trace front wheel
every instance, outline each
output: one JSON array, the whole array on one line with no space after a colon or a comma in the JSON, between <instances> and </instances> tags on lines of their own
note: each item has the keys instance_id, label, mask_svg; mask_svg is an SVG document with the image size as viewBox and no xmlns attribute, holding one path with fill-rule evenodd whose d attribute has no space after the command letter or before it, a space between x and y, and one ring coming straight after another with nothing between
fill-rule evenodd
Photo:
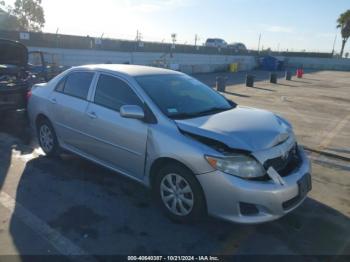
<instances>
[{"instance_id":1,"label":"front wheel","mask_svg":"<svg viewBox=\"0 0 350 262\"><path fill-rule=\"evenodd\" d=\"M37 126L37 133L38 139L40 146L47 156L51 157L56 156L57 156L59 151L59 147L56 135L51 123L46 119L42 119L44 120L40 120Z\"/></svg>"},{"instance_id":2,"label":"front wheel","mask_svg":"<svg viewBox=\"0 0 350 262\"><path fill-rule=\"evenodd\" d=\"M196 220L205 214L205 199L201 187L194 174L183 166L176 164L172 164L160 169L155 182L155 189L157 198L160 205L167 216L174 220L181 222L188 222Z\"/></svg>"}]
</instances>

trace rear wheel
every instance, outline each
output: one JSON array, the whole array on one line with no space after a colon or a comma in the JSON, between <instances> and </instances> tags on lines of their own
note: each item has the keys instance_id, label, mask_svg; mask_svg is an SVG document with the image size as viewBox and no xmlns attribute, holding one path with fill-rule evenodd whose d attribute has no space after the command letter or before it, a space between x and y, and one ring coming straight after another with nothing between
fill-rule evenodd
<instances>
[{"instance_id":1,"label":"rear wheel","mask_svg":"<svg viewBox=\"0 0 350 262\"><path fill-rule=\"evenodd\" d=\"M205 199L201 187L194 174L186 168L178 164L170 164L160 169L154 185L154 189L159 203L166 215L172 219L181 222L188 222L196 220L205 214Z\"/></svg>"},{"instance_id":2,"label":"rear wheel","mask_svg":"<svg viewBox=\"0 0 350 262\"><path fill-rule=\"evenodd\" d=\"M40 120L37 126L37 134L39 143L42 149L45 153L46 155L50 157L57 156L59 151L59 147L56 135L54 130L50 121L46 119L41 119L43 120Z\"/></svg>"}]
</instances>

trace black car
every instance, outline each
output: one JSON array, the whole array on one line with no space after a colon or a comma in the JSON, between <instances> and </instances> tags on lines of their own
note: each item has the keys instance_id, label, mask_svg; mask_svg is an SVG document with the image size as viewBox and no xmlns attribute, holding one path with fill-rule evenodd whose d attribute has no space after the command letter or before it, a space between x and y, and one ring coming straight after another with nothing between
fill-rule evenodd
<instances>
[{"instance_id":1,"label":"black car","mask_svg":"<svg viewBox=\"0 0 350 262\"><path fill-rule=\"evenodd\" d=\"M28 50L24 45L18 42L4 39L0 39L0 114L9 111L14 111L26 108L26 99L27 93L30 88L36 81L34 76L28 70Z\"/></svg>"}]
</instances>

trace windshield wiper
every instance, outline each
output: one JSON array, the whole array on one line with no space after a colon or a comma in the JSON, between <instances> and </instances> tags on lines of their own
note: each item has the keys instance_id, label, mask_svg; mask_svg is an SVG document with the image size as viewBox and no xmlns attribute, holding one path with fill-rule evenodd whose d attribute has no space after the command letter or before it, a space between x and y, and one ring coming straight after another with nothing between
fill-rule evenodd
<instances>
[{"instance_id":1,"label":"windshield wiper","mask_svg":"<svg viewBox=\"0 0 350 262\"><path fill-rule=\"evenodd\" d=\"M214 107L210 108L206 110L196 113L197 116L201 116L213 114L225 111L232 109L232 107L228 108L218 107Z\"/></svg>"},{"instance_id":2,"label":"windshield wiper","mask_svg":"<svg viewBox=\"0 0 350 262\"><path fill-rule=\"evenodd\" d=\"M182 119L193 118L197 116L197 113L179 113L177 114L169 115L169 118L174 119Z\"/></svg>"},{"instance_id":3,"label":"windshield wiper","mask_svg":"<svg viewBox=\"0 0 350 262\"><path fill-rule=\"evenodd\" d=\"M198 117L202 116L209 115L225 111L232 109L233 107L228 108L218 107L212 107L208 109L203 111L190 113L182 113L176 114L169 116L170 118L177 119L182 119Z\"/></svg>"}]
</instances>

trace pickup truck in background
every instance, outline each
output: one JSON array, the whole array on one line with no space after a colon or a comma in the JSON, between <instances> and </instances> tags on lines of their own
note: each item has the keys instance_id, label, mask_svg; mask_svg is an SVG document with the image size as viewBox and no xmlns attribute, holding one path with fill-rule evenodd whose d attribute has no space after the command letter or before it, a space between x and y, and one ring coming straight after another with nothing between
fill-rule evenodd
<instances>
[{"instance_id":1,"label":"pickup truck in background","mask_svg":"<svg viewBox=\"0 0 350 262\"><path fill-rule=\"evenodd\" d=\"M34 74L41 80L45 82L47 82L57 75L69 68L64 66L59 65L59 60L57 56L57 54L53 54L41 51L30 51L28 54L28 68L30 72Z\"/></svg>"}]
</instances>

